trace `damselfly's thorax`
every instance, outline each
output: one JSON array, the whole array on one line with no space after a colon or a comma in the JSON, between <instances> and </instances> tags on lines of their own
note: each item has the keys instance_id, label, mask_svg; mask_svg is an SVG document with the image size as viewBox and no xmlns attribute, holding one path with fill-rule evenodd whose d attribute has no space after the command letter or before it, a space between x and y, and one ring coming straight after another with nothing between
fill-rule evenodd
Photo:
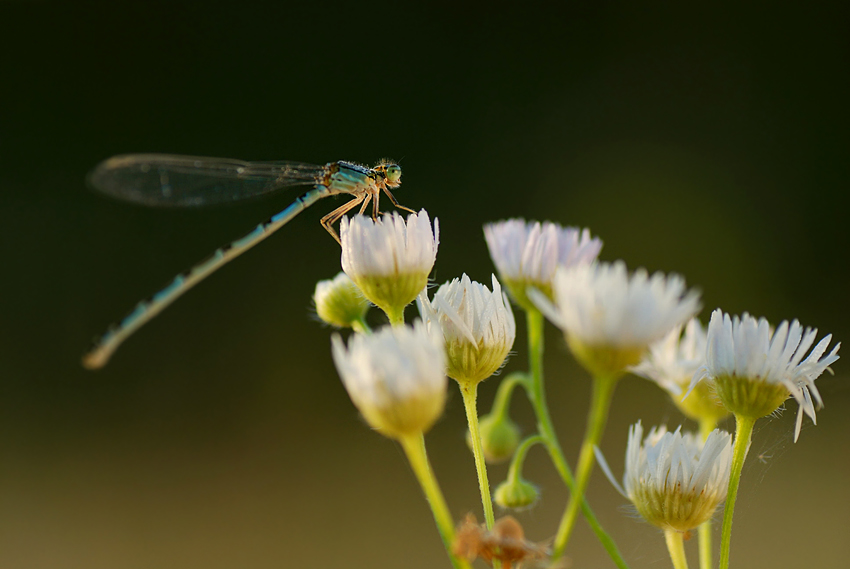
<instances>
[{"instance_id":1,"label":"damselfly's thorax","mask_svg":"<svg viewBox=\"0 0 850 569\"><path fill-rule=\"evenodd\" d=\"M327 165L323 183L332 193L349 193L355 195L369 194L376 195L381 191L400 186L401 182L401 169L397 164L386 162L381 162L373 168L345 161L339 161Z\"/></svg>"}]
</instances>

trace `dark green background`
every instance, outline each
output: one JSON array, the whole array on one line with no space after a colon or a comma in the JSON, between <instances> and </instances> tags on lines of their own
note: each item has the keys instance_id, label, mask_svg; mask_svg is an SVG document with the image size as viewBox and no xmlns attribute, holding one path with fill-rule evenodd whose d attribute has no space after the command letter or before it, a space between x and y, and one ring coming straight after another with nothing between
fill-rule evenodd
<instances>
[{"instance_id":1,"label":"dark green background","mask_svg":"<svg viewBox=\"0 0 850 569\"><path fill-rule=\"evenodd\" d=\"M606 242L601 258L681 274L704 292L704 320L712 308L792 319L848 339L848 233L845 219L848 172L848 23L836 6L808 5L798 11L731 6L710 11L520 5L508 12L485 3L252 5L78 4L72 8L25 2L0 4L0 348L0 567L57 569L295 567L431 568L448 566L424 501L398 447L365 428L344 392L329 357L329 331L314 320L310 300L315 282L339 271L339 249L317 222L335 203L321 203L193 291L131 339L101 373L84 372L78 362L91 337L177 273L288 204L295 193L230 207L178 211L147 209L105 199L84 187L85 173L100 160L121 152L159 152L316 162L344 159L369 163L390 155L405 168L400 201L440 218L441 244L434 275L437 283L464 273L487 283L492 269L480 228L484 222L515 216L589 227ZM792 444L795 403L781 417L759 421L738 504L732 555L736 567L845 567L850 550L848 381L843 359L817 383L827 404L815 429L807 418L799 444ZM446 414L427 439L454 516L480 510L472 460L463 443L462 405L453 388ZM590 384L549 328L546 366L552 412L568 456L577 455ZM670 567L660 532L634 518L606 480L594 477L589 498L633 568ZM621 382L602 449L620 474L628 424L682 421L663 393L642 379ZM518 517L535 541L552 537L567 495L541 451L530 455L527 475L542 486L543 503ZM584 523L580 523L569 551L577 568L611 566ZM525 367L524 325L507 370ZM527 404L518 396L515 416L528 433L533 427ZM482 406L488 408L497 380L482 385ZM501 465L490 472L495 483L505 476Z\"/></svg>"}]
</instances>

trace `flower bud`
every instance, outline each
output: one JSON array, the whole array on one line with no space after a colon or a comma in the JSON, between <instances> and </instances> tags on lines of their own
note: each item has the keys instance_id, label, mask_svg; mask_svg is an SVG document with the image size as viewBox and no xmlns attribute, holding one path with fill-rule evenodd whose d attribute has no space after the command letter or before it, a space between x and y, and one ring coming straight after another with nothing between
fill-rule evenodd
<instances>
[{"instance_id":1,"label":"flower bud","mask_svg":"<svg viewBox=\"0 0 850 569\"><path fill-rule=\"evenodd\" d=\"M363 294L345 273L340 272L331 280L322 280L317 283L313 297L317 313L322 321L338 328L348 328L363 320L370 306Z\"/></svg>"},{"instance_id":2,"label":"flower bud","mask_svg":"<svg viewBox=\"0 0 850 569\"><path fill-rule=\"evenodd\" d=\"M494 501L500 506L504 508L519 509L530 507L539 499L539 491L536 486L521 477L513 479L510 478L502 483L496 488L494 496Z\"/></svg>"},{"instance_id":3,"label":"flower bud","mask_svg":"<svg viewBox=\"0 0 850 569\"><path fill-rule=\"evenodd\" d=\"M497 416L490 414L480 418L479 426L482 440L483 453L487 462L494 463L503 462L511 457L519 444L520 440L520 429L507 415ZM472 450L472 440L470 434L467 430L467 444Z\"/></svg>"}]
</instances>

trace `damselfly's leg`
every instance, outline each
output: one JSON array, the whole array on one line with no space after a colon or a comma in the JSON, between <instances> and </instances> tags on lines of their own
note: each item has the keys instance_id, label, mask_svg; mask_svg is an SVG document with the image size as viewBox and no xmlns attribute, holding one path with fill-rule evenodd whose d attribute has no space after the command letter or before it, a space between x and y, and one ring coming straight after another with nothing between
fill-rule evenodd
<instances>
[{"instance_id":1,"label":"damselfly's leg","mask_svg":"<svg viewBox=\"0 0 850 569\"><path fill-rule=\"evenodd\" d=\"M393 205L397 208L413 213L417 213L415 211L400 204L398 202L394 196L388 188L384 185L383 189Z\"/></svg>"},{"instance_id":2,"label":"damselfly's leg","mask_svg":"<svg viewBox=\"0 0 850 569\"><path fill-rule=\"evenodd\" d=\"M371 194L367 194L362 204L358 213L359 215L363 215L368 205L372 199L372 195Z\"/></svg>"},{"instance_id":3,"label":"damselfly's leg","mask_svg":"<svg viewBox=\"0 0 850 569\"><path fill-rule=\"evenodd\" d=\"M372 215L372 219L377 222L378 218L380 214L379 207L379 201L380 193L376 193L373 202Z\"/></svg>"},{"instance_id":4,"label":"damselfly's leg","mask_svg":"<svg viewBox=\"0 0 850 569\"><path fill-rule=\"evenodd\" d=\"M339 207L319 220L321 224L340 245L341 243L339 236L333 228L332 226L344 215L349 211L365 200L366 196L365 194L355 198Z\"/></svg>"}]
</instances>

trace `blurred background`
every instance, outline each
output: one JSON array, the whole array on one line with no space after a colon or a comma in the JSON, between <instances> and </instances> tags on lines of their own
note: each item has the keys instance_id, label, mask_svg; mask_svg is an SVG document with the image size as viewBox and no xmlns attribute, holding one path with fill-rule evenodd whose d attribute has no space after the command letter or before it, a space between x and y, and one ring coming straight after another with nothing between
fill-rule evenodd
<instances>
[{"instance_id":1,"label":"blurred background","mask_svg":"<svg viewBox=\"0 0 850 569\"><path fill-rule=\"evenodd\" d=\"M842 341L850 338L848 299L848 25L838 2L794 10L735 7L706 10L517 6L505 12L485 3L370 4L359 2L248 5L123 3L57 6L34 2L0 3L0 241L4 262L0 299L0 568L90 569L282 567L422 568L449 567L424 499L398 446L366 428L341 386L329 354L329 330L316 321L310 302L315 282L339 272L339 248L317 221L340 202L320 202L271 238L211 277L131 338L101 372L85 372L79 360L92 338L176 274L287 205L297 192L227 207L176 210L150 209L109 200L85 187L85 174L100 160L122 152L158 152L306 162L400 160L404 170L401 204L426 209L440 221L441 243L433 278L438 283L463 274L487 283L493 270L480 228L487 221L519 216L588 227L605 241L602 258L682 274L704 293L703 321L715 307L814 326ZM850 550L850 428L848 366L843 360L817 382L827 406L793 445L794 402L783 415L759 421L737 505L732 558L737 567L845 567ZM461 398L453 390L445 416L427 438L433 463L455 518L481 511L473 463L465 444ZM546 361L549 401L566 454L575 458L583 432L590 383L549 326ZM670 567L661 533L625 509L623 500L597 470L589 490L589 501L633 568ZM646 381L630 376L620 383L602 448L616 473L621 473L628 425L684 421L662 392ZM518 516L531 540L551 539L568 496L542 450L530 454L525 475L542 488L543 502ZM568 552L574 567L613 567L586 525L580 521ZM534 429L529 407L518 393L512 413L527 433ZM508 372L527 366L523 322ZM488 410L498 379L481 385L481 412ZM506 466L492 467L493 485L504 479ZM695 566L696 539L687 544Z\"/></svg>"}]
</instances>

